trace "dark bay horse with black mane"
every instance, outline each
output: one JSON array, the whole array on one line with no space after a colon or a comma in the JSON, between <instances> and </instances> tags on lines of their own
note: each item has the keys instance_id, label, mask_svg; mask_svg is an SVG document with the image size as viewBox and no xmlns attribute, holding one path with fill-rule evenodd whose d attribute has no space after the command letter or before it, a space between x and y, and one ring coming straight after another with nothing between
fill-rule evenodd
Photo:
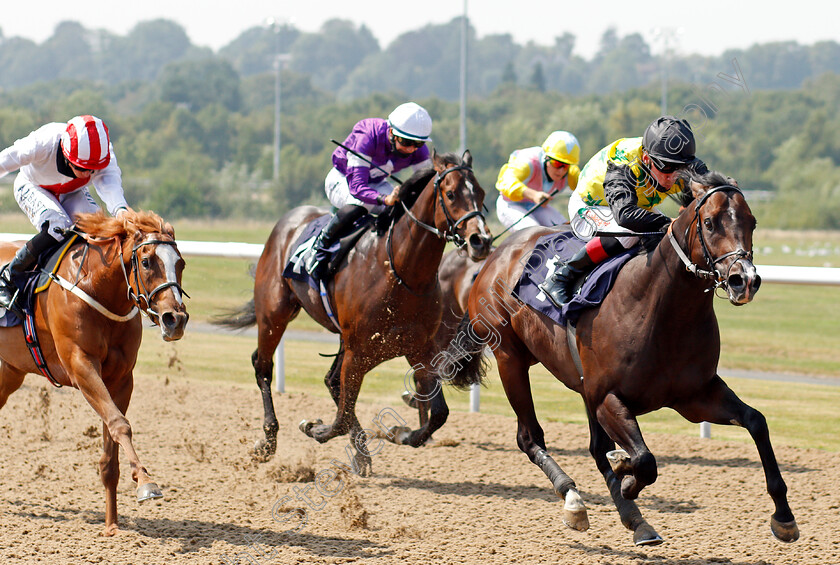
<instances>
[{"instance_id":1,"label":"dark bay horse with black mane","mask_svg":"<svg viewBox=\"0 0 840 565\"><path fill-rule=\"evenodd\" d=\"M99 464L101 480L106 490L105 525L103 535L113 535L118 532L117 489L120 473L118 448L122 447L129 462L139 502L164 496L140 461L133 444L131 426L125 416L134 387L133 372L142 338L141 310L160 328L162 338L167 341L181 339L188 319L181 286L181 276L185 264L178 251L172 227L154 213L127 211L118 218L107 218L101 212L80 215L75 222L81 236L66 253L48 288L37 296L34 324L48 370L58 385L78 388L103 422L103 453ZM22 384L27 373L39 374L39 370L29 352L20 326L0 328L0 408ZM13 256L19 244L3 243L0 247L0 256L5 262Z\"/></svg>"},{"instance_id":2,"label":"dark bay horse with black mane","mask_svg":"<svg viewBox=\"0 0 840 565\"><path fill-rule=\"evenodd\" d=\"M325 212L315 207L298 207L277 221L256 267L254 299L236 313L216 322L236 329L258 324L258 345L251 359L263 398L265 440L258 443L256 450L265 456L275 453L278 427L271 394L272 356L290 321L303 309L326 329L341 334L340 349L325 381L338 408L334 422L326 425L317 420L301 422L301 430L321 443L349 432L357 449L355 460L362 475L370 471L370 460L362 430L355 413L355 405L364 376L374 367L389 359L405 356L411 365L424 362L428 368L434 352L433 338L442 317L438 269L447 239L466 247L471 257L482 258L489 252L491 239L481 212L485 194L471 170L472 158L468 150L462 156L433 154L433 167L416 173L400 188L400 203L385 213L390 225L385 236L370 232L362 236L327 287L330 302L340 330L330 320L318 292L306 283L284 278L281 274L293 251L292 247L307 224ZM431 400L431 414L426 424L413 432L402 427L388 438L395 442L421 446L445 421L449 412L441 392ZM416 374L423 390L433 390L437 384L432 374Z\"/></svg>"},{"instance_id":3,"label":"dark bay horse with black mane","mask_svg":"<svg viewBox=\"0 0 840 565\"><path fill-rule=\"evenodd\" d=\"M746 427L756 444L775 509L770 522L772 532L781 541L796 541L800 533L786 497L787 490L770 442L764 415L742 402L717 374L721 340L712 302L716 291L723 291L734 306L751 302L761 282L752 261L752 238L756 222L742 193L722 175L710 171L706 176L689 178L693 199L672 223L670 231L652 252L632 258L623 268L601 306L583 312L575 328L565 329L498 288L514 288L538 238L552 230L540 228L524 230L509 237L487 260L471 291L468 310L448 351L447 361L436 366L440 378L462 388L481 381L484 375L482 352L487 345L493 349L503 386L518 421L517 445L549 477L556 493L565 500L564 523L582 531L589 527L586 509L574 483L546 451L543 432L536 418L529 382L529 367L540 362L563 384L583 396L591 433L590 451L604 477L623 524L634 532L634 542L639 545L662 543L662 539L644 519L634 501L644 487L657 479L656 461L643 439L636 417L668 406L695 424L702 421Z\"/></svg>"}]
</instances>

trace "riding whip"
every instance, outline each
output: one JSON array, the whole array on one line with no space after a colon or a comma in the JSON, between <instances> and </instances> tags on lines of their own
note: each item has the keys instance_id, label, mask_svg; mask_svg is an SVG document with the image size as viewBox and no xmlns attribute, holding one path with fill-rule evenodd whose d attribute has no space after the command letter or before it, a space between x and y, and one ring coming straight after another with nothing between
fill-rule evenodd
<instances>
[{"instance_id":1,"label":"riding whip","mask_svg":"<svg viewBox=\"0 0 840 565\"><path fill-rule=\"evenodd\" d=\"M521 217L496 236L494 237L493 242L500 237L518 223L531 214L539 207L544 204L547 200L536 204ZM558 187L549 192L549 197L555 196L560 190Z\"/></svg>"}]
</instances>

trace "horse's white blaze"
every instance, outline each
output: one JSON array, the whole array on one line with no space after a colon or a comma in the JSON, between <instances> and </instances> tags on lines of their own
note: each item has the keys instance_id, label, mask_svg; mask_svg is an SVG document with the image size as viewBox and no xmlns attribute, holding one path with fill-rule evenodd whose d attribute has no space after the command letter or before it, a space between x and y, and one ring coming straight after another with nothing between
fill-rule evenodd
<instances>
[{"instance_id":1,"label":"horse's white blaze","mask_svg":"<svg viewBox=\"0 0 840 565\"><path fill-rule=\"evenodd\" d=\"M177 272L175 266L180 257L171 245L158 245L155 252L162 262L165 270L167 282L177 282ZM171 289L178 304L183 304L183 300L177 286L172 286Z\"/></svg>"}]
</instances>

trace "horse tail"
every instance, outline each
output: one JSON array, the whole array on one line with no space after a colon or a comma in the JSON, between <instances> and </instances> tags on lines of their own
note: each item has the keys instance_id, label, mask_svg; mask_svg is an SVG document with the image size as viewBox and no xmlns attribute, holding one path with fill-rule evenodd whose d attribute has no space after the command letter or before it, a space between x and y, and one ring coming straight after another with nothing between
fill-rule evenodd
<instances>
[{"instance_id":1,"label":"horse tail","mask_svg":"<svg viewBox=\"0 0 840 565\"><path fill-rule=\"evenodd\" d=\"M256 318L255 303L253 299L238 309L232 309L211 319L211 324L224 327L231 329L242 329L250 327L256 324Z\"/></svg>"},{"instance_id":2,"label":"horse tail","mask_svg":"<svg viewBox=\"0 0 840 565\"><path fill-rule=\"evenodd\" d=\"M435 367L435 376L440 382L447 383L460 390L467 390L472 384L481 384L486 376L489 364L484 355L485 343L477 340L471 326L470 313L466 312L460 321L455 335L445 351L441 353L443 362Z\"/></svg>"}]
</instances>

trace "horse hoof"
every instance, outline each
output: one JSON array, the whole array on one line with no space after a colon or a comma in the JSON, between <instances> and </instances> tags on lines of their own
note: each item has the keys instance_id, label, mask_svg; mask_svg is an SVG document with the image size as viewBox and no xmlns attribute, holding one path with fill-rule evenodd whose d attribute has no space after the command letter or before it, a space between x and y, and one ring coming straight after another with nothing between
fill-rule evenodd
<instances>
[{"instance_id":1,"label":"horse hoof","mask_svg":"<svg viewBox=\"0 0 840 565\"><path fill-rule=\"evenodd\" d=\"M393 426L389 428L388 437L392 442L398 445L403 445L407 444L409 436L412 430L408 427L404 426Z\"/></svg>"},{"instance_id":2,"label":"horse hoof","mask_svg":"<svg viewBox=\"0 0 840 565\"><path fill-rule=\"evenodd\" d=\"M620 449L607 452L606 457L614 473L618 476L628 475L633 473L630 458L626 451Z\"/></svg>"},{"instance_id":3,"label":"horse hoof","mask_svg":"<svg viewBox=\"0 0 840 565\"><path fill-rule=\"evenodd\" d=\"M571 489L566 492L562 522L569 528L579 531L584 531L588 530L590 526L587 511L582 499L577 491Z\"/></svg>"},{"instance_id":4,"label":"horse hoof","mask_svg":"<svg viewBox=\"0 0 840 565\"><path fill-rule=\"evenodd\" d=\"M411 408L416 409L418 408L419 404L416 398L412 393L408 391L404 391L401 397L405 404Z\"/></svg>"},{"instance_id":5,"label":"horse hoof","mask_svg":"<svg viewBox=\"0 0 840 565\"><path fill-rule=\"evenodd\" d=\"M771 530L774 536L779 540L783 542L789 543L797 541L799 538L799 529L795 520L788 522L780 522L774 518L771 518Z\"/></svg>"},{"instance_id":6,"label":"horse hoof","mask_svg":"<svg viewBox=\"0 0 840 565\"><path fill-rule=\"evenodd\" d=\"M663 539L648 523L642 523L634 532L633 538L635 546L651 546L663 543Z\"/></svg>"},{"instance_id":7,"label":"horse hoof","mask_svg":"<svg viewBox=\"0 0 840 565\"><path fill-rule=\"evenodd\" d=\"M299 424L299 429L305 434L311 437L311 430L315 425L319 425L323 424L322 420L318 419L311 421L304 419Z\"/></svg>"},{"instance_id":8,"label":"horse hoof","mask_svg":"<svg viewBox=\"0 0 840 565\"><path fill-rule=\"evenodd\" d=\"M268 460L276 451L276 443L270 442L263 438L262 438L255 441L253 451L254 457L264 462Z\"/></svg>"},{"instance_id":9,"label":"horse hoof","mask_svg":"<svg viewBox=\"0 0 840 565\"><path fill-rule=\"evenodd\" d=\"M162 492L158 485L150 482L140 486L137 489L137 497L138 503L141 503L151 499L156 499L163 498Z\"/></svg>"}]
</instances>

